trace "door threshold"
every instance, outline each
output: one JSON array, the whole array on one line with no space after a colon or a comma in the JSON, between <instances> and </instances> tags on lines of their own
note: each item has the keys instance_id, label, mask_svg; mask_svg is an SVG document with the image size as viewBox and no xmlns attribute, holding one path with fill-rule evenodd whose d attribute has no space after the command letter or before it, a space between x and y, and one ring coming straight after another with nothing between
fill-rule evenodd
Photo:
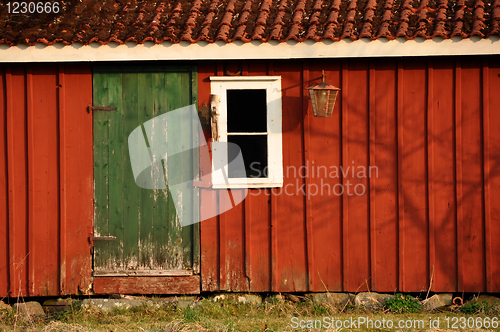
<instances>
[{"instance_id":1,"label":"door threshold","mask_svg":"<svg viewBox=\"0 0 500 332\"><path fill-rule=\"evenodd\" d=\"M93 277L93 290L94 294L199 294L201 290L201 279L199 275L193 275L191 276L138 276L116 277L109 276L105 277Z\"/></svg>"},{"instance_id":2,"label":"door threshold","mask_svg":"<svg viewBox=\"0 0 500 332\"><path fill-rule=\"evenodd\" d=\"M193 276L193 270L129 270L125 271L121 270L117 271L104 271L94 271L93 274L94 277L159 277L163 276L167 277L174 276Z\"/></svg>"}]
</instances>

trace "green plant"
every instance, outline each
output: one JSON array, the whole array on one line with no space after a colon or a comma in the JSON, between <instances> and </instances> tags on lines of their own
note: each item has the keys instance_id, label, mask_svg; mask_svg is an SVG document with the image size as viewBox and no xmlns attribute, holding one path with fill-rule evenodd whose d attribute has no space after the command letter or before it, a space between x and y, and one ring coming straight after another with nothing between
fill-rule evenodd
<instances>
[{"instance_id":1,"label":"green plant","mask_svg":"<svg viewBox=\"0 0 500 332\"><path fill-rule=\"evenodd\" d=\"M394 297L387 300L385 306L389 311L399 313L413 313L420 312L423 308L422 304L414 297L410 295L405 295L398 293Z\"/></svg>"},{"instance_id":2,"label":"green plant","mask_svg":"<svg viewBox=\"0 0 500 332\"><path fill-rule=\"evenodd\" d=\"M472 301L468 303L467 303L460 308L460 309L463 313L471 315L472 314L476 314L480 312L487 313L489 312L492 306L487 302L483 301L480 303L476 301Z\"/></svg>"}]
</instances>

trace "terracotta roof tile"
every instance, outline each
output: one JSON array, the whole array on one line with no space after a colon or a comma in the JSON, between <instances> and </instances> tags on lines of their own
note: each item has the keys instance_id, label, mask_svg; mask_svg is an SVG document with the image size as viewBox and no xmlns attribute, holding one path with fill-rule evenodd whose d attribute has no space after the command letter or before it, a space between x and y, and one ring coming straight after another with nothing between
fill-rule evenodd
<instances>
[{"instance_id":1,"label":"terracotta roof tile","mask_svg":"<svg viewBox=\"0 0 500 332\"><path fill-rule=\"evenodd\" d=\"M431 38L437 37L448 38L455 36L466 38L477 36L484 38L494 35L500 35L500 0L197 0L193 1L171 0L83 0L77 1L61 0L61 11L57 14L10 14L5 4L0 5L0 43L12 45L41 43L49 45L59 42L67 45L77 42L85 44L96 42L103 44L114 42L121 44L128 42L141 43L149 41L156 43L167 41L174 43L185 41L193 43L200 41L214 42L220 40L227 42L259 40L266 42L272 40L283 41L292 40L303 41L310 39L314 41L368 38L374 40L380 38L394 39L400 37L411 39L416 37Z\"/></svg>"}]
</instances>

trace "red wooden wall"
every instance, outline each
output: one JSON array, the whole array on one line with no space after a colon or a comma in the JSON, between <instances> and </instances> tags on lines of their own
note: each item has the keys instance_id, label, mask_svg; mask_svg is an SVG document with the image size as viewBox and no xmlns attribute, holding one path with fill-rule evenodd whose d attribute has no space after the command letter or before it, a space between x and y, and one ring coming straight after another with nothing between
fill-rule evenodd
<instances>
[{"instance_id":1,"label":"red wooden wall","mask_svg":"<svg viewBox=\"0 0 500 332\"><path fill-rule=\"evenodd\" d=\"M86 112L86 107L92 103L92 82L90 65L57 65L44 64L40 65L0 65L0 154L2 158L0 165L0 297L37 296L64 294L77 294L80 289L83 293L90 284L91 263L90 246L88 238L92 233L93 203L92 146L92 115Z\"/></svg>"},{"instance_id":2,"label":"red wooden wall","mask_svg":"<svg viewBox=\"0 0 500 332\"><path fill-rule=\"evenodd\" d=\"M201 223L201 248L202 290L261 291L363 291L426 291L431 284L431 291L500 292L500 240L500 203L500 159L500 59L492 57L330 60L250 61L243 63L242 75L281 75L283 91L283 155L287 193L282 189L253 189L243 203L219 216ZM93 204L92 145L92 116L85 111L92 101L91 67L87 64L0 65L0 174L0 296L26 296L84 293L91 284L91 255L88 237L92 235ZM305 88L320 81L321 70L326 70L327 82L342 88L333 116L329 118L313 118ZM317 172L320 166L377 166L377 177L361 178L351 173L337 177L319 175L297 176L286 170L303 166ZM199 63L199 104L208 103L210 88L209 76L224 74L224 62ZM345 185L349 182L366 187L364 195L314 193L315 189ZM202 189L202 213L208 207L203 204L218 196L215 190ZM304 197L301 187L309 188Z\"/></svg>"},{"instance_id":3,"label":"red wooden wall","mask_svg":"<svg viewBox=\"0 0 500 332\"><path fill-rule=\"evenodd\" d=\"M283 94L283 156L286 194L283 189L252 189L243 203L219 216L201 223L202 287L203 291L325 291L372 291L391 292L396 290L408 292L433 291L500 292L500 284L500 107L500 61L498 57L428 58L331 60L249 61L243 63L242 75L281 75ZM332 118L314 118L305 89L321 80L321 70L325 70L328 83L342 88ZM205 62L199 65L199 103L208 103L210 92L209 76L224 75L226 63ZM327 185L348 188L348 180L352 185L361 184L367 191L361 195L345 193L341 195L327 194ZM356 172L336 177L317 172L319 166L355 166ZM204 189L202 193L202 213L217 196L215 191ZM289 166L306 166L311 172L303 178L287 172ZM357 175L360 167L376 166L370 178ZM302 186L309 189L303 195Z\"/></svg>"}]
</instances>

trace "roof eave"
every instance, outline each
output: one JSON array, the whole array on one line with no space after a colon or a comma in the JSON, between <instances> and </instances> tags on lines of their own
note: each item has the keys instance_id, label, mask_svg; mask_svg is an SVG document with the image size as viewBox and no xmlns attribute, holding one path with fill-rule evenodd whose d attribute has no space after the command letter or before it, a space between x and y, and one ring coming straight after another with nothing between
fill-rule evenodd
<instances>
[{"instance_id":1,"label":"roof eave","mask_svg":"<svg viewBox=\"0 0 500 332\"><path fill-rule=\"evenodd\" d=\"M293 40L282 42L275 41L263 42L255 40L250 42L235 41L231 43L220 41L213 43L202 41L196 43L184 42L176 43L166 42L159 44L148 42L141 44L129 42L122 45L113 42L103 45L96 43L85 45L76 43L69 45L59 43L49 46L42 44L31 46L23 45L11 46L0 44L0 62L7 63L106 61L168 60L217 60L252 59L345 58L382 57L482 55L500 55L500 36L492 36L487 38L473 37L468 38L454 37L447 39L440 37L429 39L418 37L412 40L397 38L393 40L382 38L374 40L363 38L355 41L344 39L339 41L325 40L318 42L311 40L300 42Z\"/></svg>"}]
</instances>

